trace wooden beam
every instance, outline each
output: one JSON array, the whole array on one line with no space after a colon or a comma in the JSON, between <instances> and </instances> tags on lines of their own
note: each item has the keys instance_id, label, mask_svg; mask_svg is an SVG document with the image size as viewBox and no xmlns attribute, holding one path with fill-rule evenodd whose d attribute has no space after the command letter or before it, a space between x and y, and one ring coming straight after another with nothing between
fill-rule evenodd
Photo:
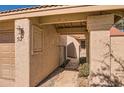
<instances>
[{"instance_id":1,"label":"wooden beam","mask_svg":"<svg viewBox=\"0 0 124 93\"><path fill-rule=\"evenodd\" d=\"M87 15L90 15L88 13L86 14L79 13L77 14L72 14L58 15L51 16L41 17L40 20L40 25L45 25L54 24L58 24L69 23L82 22L86 22L87 18Z\"/></svg>"},{"instance_id":2,"label":"wooden beam","mask_svg":"<svg viewBox=\"0 0 124 93\"><path fill-rule=\"evenodd\" d=\"M50 25L53 24L51 25L58 24L69 23L82 22L86 22L86 20L76 20L74 21L67 21L59 22L55 22L43 23L39 24L42 25Z\"/></svg>"}]
</instances>

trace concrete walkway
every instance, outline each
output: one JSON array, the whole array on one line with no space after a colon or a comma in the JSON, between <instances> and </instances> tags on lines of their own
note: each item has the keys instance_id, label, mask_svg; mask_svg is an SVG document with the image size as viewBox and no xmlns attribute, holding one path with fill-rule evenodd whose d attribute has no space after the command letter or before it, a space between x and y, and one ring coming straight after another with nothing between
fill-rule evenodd
<instances>
[{"instance_id":1,"label":"concrete walkway","mask_svg":"<svg viewBox=\"0 0 124 93\"><path fill-rule=\"evenodd\" d=\"M46 78L47 79L43 81L40 85L42 87L78 87L79 86L78 81L78 73L80 72L77 71L78 65L78 63L76 59L72 58L71 58L69 63L64 67L66 68L60 68L60 67L57 69L50 75Z\"/></svg>"},{"instance_id":2,"label":"concrete walkway","mask_svg":"<svg viewBox=\"0 0 124 93\"><path fill-rule=\"evenodd\" d=\"M74 58L69 58L69 57L67 58L71 61L65 66L65 69L78 70L79 64L78 59Z\"/></svg>"},{"instance_id":3,"label":"concrete walkway","mask_svg":"<svg viewBox=\"0 0 124 93\"><path fill-rule=\"evenodd\" d=\"M69 58L70 60L70 61L65 67L65 68L58 67L60 68L58 68L52 73L43 81L39 84L39 87L86 87L90 84L88 84L88 80L87 78L79 77L78 76L79 72L78 71L78 67L79 65L77 60L73 58Z\"/></svg>"},{"instance_id":4,"label":"concrete walkway","mask_svg":"<svg viewBox=\"0 0 124 93\"><path fill-rule=\"evenodd\" d=\"M49 75L47 79L42 82L39 86L40 87L78 87L78 79L77 81L78 77L78 71L75 71L67 70L63 68L59 68L54 71L56 72L53 72L50 76Z\"/></svg>"},{"instance_id":5,"label":"concrete walkway","mask_svg":"<svg viewBox=\"0 0 124 93\"><path fill-rule=\"evenodd\" d=\"M75 87L79 85L77 83L78 79L77 81L78 77L78 72L76 71L70 71L64 70L63 72L59 74L59 76L56 81L54 85L56 87Z\"/></svg>"}]
</instances>

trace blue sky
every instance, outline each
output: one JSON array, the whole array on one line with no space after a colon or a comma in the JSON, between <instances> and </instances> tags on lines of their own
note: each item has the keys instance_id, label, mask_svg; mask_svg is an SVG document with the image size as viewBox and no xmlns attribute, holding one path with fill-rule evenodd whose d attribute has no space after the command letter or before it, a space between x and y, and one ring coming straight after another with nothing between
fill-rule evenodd
<instances>
[{"instance_id":1,"label":"blue sky","mask_svg":"<svg viewBox=\"0 0 124 93\"><path fill-rule=\"evenodd\" d=\"M19 8L23 8L35 6L36 5L0 5L0 11L10 10Z\"/></svg>"}]
</instances>

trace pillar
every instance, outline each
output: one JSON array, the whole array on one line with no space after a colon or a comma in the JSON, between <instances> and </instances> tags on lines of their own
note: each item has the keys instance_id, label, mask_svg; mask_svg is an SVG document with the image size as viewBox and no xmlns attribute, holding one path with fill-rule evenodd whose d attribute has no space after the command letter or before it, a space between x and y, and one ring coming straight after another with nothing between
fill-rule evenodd
<instances>
[{"instance_id":1,"label":"pillar","mask_svg":"<svg viewBox=\"0 0 124 93\"><path fill-rule=\"evenodd\" d=\"M16 56L15 61L15 70L16 68L15 75L15 86L18 87L25 87L29 86L29 73L30 57L30 20L28 19L19 19L15 20L15 58Z\"/></svg>"},{"instance_id":2,"label":"pillar","mask_svg":"<svg viewBox=\"0 0 124 93\"><path fill-rule=\"evenodd\" d=\"M111 27L114 22L114 15L112 14L107 14L109 15L105 15L89 16L87 19L87 27L90 35L89 48L89 55L90 67L90 71L89 82L90 86L111 86L110 83L111 79L110 76L111 72L110 69L111 71L110 62L110 31L109 31Z\"/></svg>"}]
</instances>

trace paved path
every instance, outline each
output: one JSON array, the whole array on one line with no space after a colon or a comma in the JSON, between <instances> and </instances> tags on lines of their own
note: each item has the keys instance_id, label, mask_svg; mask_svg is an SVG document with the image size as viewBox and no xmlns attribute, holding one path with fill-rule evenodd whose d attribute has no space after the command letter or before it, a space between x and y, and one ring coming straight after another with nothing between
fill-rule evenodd
<instances>
[{"instance_id":1,"label":"paved path","mask_svg":"<svg viewBox=\"0 0 124 93\"><path fill-rule=\"evenodd\" d=\"M54 85L56 87L74 87L78 86L77 82L78 76L78 72L76 71L72 71L64 70L63 72L59 74L59 76L56 81Z\"/></svg>"},{"instance_id":2,"label":"paved path","mask_svg":"<svg viewBox=\"0 0 124 93\"><path fill-rule=\"evenodd\" d=\"M54 71L51 75L49 75L47 79L43 81L40 85L42 87L78 87L79 83L78 85L78 71L76 71L78 67L78 63L77 60L76 60L73 58L71 58L69 63L64 67L66 68L60 68L60 67Z\"/></svg>"},{"instance_id":3,"label":"paved path","mask_svg":"<svg viewBox=\"0 0 124 93\"><path fill-rule=\"evenodd\" d=\"M78 77L78 71L74 71L68 70L62 68L58 68L58 70L57 68L55 72L54 72L45 80L43 82L39 87L78 87L78 79L77 81Z\"/></svg>"},{"instance_id":4,"label":"paved path","mask_svg":"<svg viewBox=\"0 0 124 93\"><path fill-rule=\"evenodd\" d=\"M78 59L72 58L67 58L71 61L64 67L67 69L77 70L79 66Z\"/></svg>"}]
</instances>

